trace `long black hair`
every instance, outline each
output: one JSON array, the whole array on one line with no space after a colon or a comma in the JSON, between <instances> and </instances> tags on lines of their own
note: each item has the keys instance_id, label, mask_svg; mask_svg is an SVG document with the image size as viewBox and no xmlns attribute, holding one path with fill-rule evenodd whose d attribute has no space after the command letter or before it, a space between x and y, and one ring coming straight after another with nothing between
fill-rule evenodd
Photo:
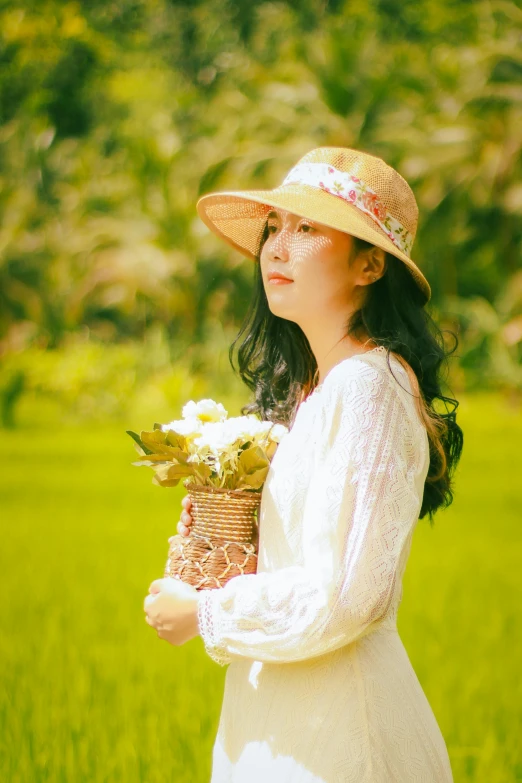
<instances>
[{"instance_id":1,"label":"long black hair","mask_svg":"<svg viewBox=\"0 0 522 783\"><path fill-rule=\"evenodd\" d=\"M384 274L370 286L364 304L348 319L346 335L368 338L387 349L387 362L391 352L401 357L414 372L417 387L419 411L426 426L430 447L430 464L425 484L423 500L419 516L429 515L430 525L437 508L449 506L453 499L453 474L462 452L464 434L456 421L457 400L441 393L442 371L459 344L455 333L453 349L446 348L442 331L425 307L425 297L403 262L390 253L386 253ZM243 413L255 412L264 419L290 425L303 396L312 389L317 367L316 360L304 332L296 323L274 315L269 308L261 273L260 263L255 263L253 296L240 330L229 351L230 364L254 394L254 400L242 408ZM373 244L354 236L349 265L360 252L373 248ZM269 232L266 225L261 238L258 259ZM434 410L437 399L445 406L445 412ZM237 366L234 354L237 349Z\"/></svg>"}]
</instances>

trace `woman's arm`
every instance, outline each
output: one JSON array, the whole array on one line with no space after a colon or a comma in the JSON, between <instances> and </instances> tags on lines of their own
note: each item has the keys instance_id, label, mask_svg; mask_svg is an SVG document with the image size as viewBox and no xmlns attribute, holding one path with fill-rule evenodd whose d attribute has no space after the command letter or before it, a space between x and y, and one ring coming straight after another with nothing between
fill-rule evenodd
<instances>
[{"instance_id":1,"label":"woman's arm","mask_svg":"<svg viewBox=\"0 0 522 783\"><path fill-rule=\"evenodd\" d=\"M292 566L273 572L237 576L220 589L199 592L198 598L198 625L208 653L218 664L227 665L235 655L268 662L293 662L320 655L347 644L362 636L387 611L401 554L417 520L422 499L415 489L415 478L421 466L412 423L406 414L394 384L396 380L363 361L354 360L337 366L329 373L321 391L320 410L322 433L316 468L307 493L303 517L304 565Z\"/></svg>"}]
</instances>

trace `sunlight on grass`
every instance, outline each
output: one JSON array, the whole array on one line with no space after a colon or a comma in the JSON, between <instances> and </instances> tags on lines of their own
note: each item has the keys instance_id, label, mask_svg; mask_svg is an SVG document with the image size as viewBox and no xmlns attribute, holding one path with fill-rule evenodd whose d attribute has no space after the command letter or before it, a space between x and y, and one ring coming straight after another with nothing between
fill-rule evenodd
<instances>
[{"instance_id":1,"label":"sunlight on grass","mask_svg":"<svg viewBox=\"0 0 522 783\"><path fill-rule=\"evenodd\" d=\"M4 588L1 631L0 779L11 783L124 781L128 783L206 783L210 778L211 752L218 721L225 671L206 656L200 637L180 648L168 647L144 622L142 605L150 581L162 575L169 535L175 532L183 490L163 489L151 484L152 472L130 466L136 455L125 431L125 424L70 429L3 432L1 499L5 531L0 554ZM465 435L464 455L456 477L456 498L452 508L436 516L433 530L426 519L419 521L406 573L399 622L400 633L448 744L455 780L495 783L522 780L522 757L518 737L522 714L522 686L518 673L522 634L520 619L520 520L522 485L513 478L522 438L522 413L507 410L496 396L482 395L464 399L458 412Z\"/></svg>"}]
</instances>

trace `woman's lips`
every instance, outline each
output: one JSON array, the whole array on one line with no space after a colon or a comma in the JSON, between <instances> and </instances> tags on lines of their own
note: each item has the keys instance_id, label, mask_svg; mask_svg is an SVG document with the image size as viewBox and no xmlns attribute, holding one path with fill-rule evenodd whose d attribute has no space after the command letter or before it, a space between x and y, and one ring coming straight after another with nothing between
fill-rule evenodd
<instances>
[{"instance_id":1,"label":"woman's lips","mask_svg":"<svg viewBox=\"0 0 522 783\"><path fill-rule=\"evenodd\" d=\"M294 281L287 278L275 276L273 276L268 279L269 284L274 285L284 285L292 283Z\"/></svg>"}]
</instances>

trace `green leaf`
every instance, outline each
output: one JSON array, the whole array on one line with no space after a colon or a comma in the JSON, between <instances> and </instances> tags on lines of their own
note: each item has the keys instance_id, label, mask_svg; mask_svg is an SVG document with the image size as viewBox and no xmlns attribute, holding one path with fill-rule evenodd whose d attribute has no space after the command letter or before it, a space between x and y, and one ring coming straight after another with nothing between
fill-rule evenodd
<instances>
[{"instance_id":1,"label":"green leaf","mask_svg":"<svg viewBox=\"0 0 522 783\"><path fill-rule=\"evenodd\" d=\"M178 462L184 464L187 462L189 454L187 452L177 448L160 444L158 448L157 455L173 462Z\"/></svg>"},{"instance_id":2,"label":"green leaf","mask_svg":"<svg viewBox=\"0 0 522 783\"><path fill-rule=\"evenodd\" d=\"M157 463L169 463L171 462L165 454L160 454L152 453L154 454L144 455L141 459L147 461L147 464L153 465ZM132 464L140 464L139 462Z\"/></svg>"},{"instance_id":3,"label":"green leaf","mask_svg":"<svg viewBox=\"0 0 522 783\"><path fill-rule=\"evenodd\" d=\"M151 440L146 440L147 444L155 454L165 455L164 458L173 461L178 461L184 463L187 461L189 455L187 451L159 442L155 442Z\"/></svg>"},{"instance_id":4,"label":"green leaf","mask_svg":"<svg viewBox=\"0 0 522 783\"><path fill-rule=\"evenodd\" d=\"M178 448L184 451L187 451L186 444L186 440L185 436L181 435L173 430L168 430L166 433L166 443L171 446Z\"/></svg>"},{"instance_id":5,"label":"green leaf","mask_svg":"<svg viewBox=\"0 0 522 783\"><path fill-rule=\"evenodd\" d=\"M189 466L168 463L163 465L158 466L152 482L164 487L177 486L181 478L191 475L193 475L193 469Z\"/></svg>"},{"instance_id":6,"label":"green leaf","mask_svg":"<svg viewBox=\"0 0 522 783\"><path fill-rule=\"evenodd\" d=\"M126 433L132 437L135 442L142 450L145 454L151 454L152 450L147 447L142 441L139 435L136 433L132 431L127 430Z\"/></svg>"},{"instance_id":7,"label":"green leaf","mask_svg":"<svg viewBox=\"0 0 522 783\"><path fill-rule=\"evenodd\" d=\"M157 476L163 479L170 479L193 475L194 471L192 465L182 465L170 462L165 462L164 464L155 464L156 472L155 470Z\"/></svg>"},{"instance_id":8,"label":"green leaf","mask_svg":"<svg viewBox=\"0 0 522 783\"><path fill-rule=\"evenodd\" d=\"M268 470L268 461L263 450L257 445L247 449L241 453L238 460L239 470L240 473L251 474L266 467Z\"/></svg>"},{"instance_id":9,"label":"green leaf","mask_svg":"<svg viewBox=\"0 0 522 783\"><path fill-rule=\"evenodd\" d=\"M189 476L194 474L194 468L191 464L185 465L179 464L169 465L168 469L167 474L169 478L180 478Z\"/></svg>"},{"instance_id":10,"label":"green leaf","mask_svg":"<svg viewBox=\"0 0 522 783\"><path fill-rule=\"evenodd\" d=\"M155 475L151 481L155 484L164 487L176 487L179 483L179 479L162 479Z\"/></svg>"},{"instance_id":11,"label":"green leaf","mask_svg":"<svg viewBox=\"0 0 522 783\"><path fill-rule=\"evenodd\" d=\"M209 479L212 473L210 466L205 463L191 463L194 468L194 474L198 476L202 481L204 484L208 478Z\"/></svg>"},{"instance_id":12,"label":"green leaf","mask_svg":"<svg viewBox=\"0 0 522 783\"><path fill-rule=\"evenodd\" d=\"M165 444L166 440L166 433L160 430L154 430L152 431L142 431L140 435L142 443L152 449L157 450L159 445Z\"/></svg>"},{"instance_id":13,"label":"green leaf","mask_svg":"<svg viewBox=\"0 0 522 783\"><path fill-rule=\"evenodd\" d=\"M270 462L273 458L279 444L273 441L269 441L269 442L266 448L266 452L267 458L268 458Z\"/></svg>"},{"instance_id":14,"label":"green leaf","mask_svg":"<svg viewBox=\"0 0 522 783\"><path fill-rule=\"evenodd\" d=\"M236 486L237 489L251 488L252 489L259 489L264 485L269 468L268 464L267 466L252 473L241 476Z\"/></svg>"}]
</instances>

